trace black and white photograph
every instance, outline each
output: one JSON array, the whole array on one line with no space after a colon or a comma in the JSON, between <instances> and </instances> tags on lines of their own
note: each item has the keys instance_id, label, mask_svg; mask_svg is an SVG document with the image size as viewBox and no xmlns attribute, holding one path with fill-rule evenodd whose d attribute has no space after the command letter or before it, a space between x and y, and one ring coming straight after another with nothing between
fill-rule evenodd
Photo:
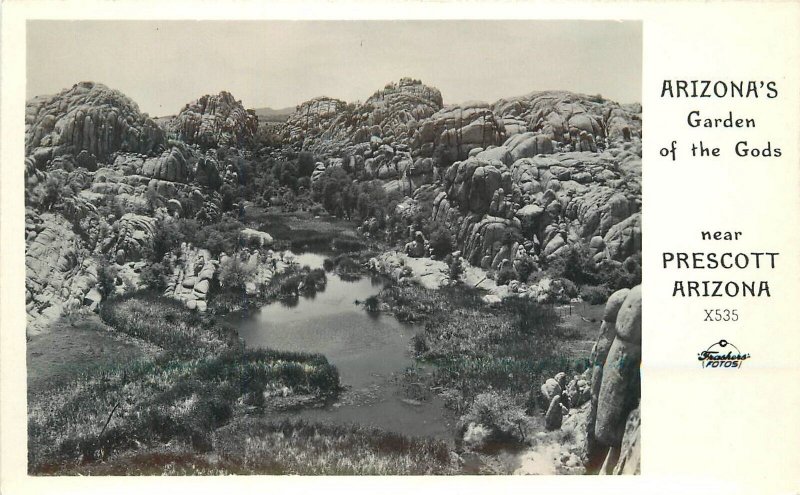
<instances>
[{"instance_id":1,"label":"black and white photograph","mask_svg":"<svg viewBox=\"0 0 800 495\"><path fill-rule=\"evenodd\" d=\"M27 472L29 476L282 475L639 475L641 470L642 240L642 21L633 20L28 20L25 25L24 209L25 261L25 353L27 376Z\"/></svg>"}]
</instances>

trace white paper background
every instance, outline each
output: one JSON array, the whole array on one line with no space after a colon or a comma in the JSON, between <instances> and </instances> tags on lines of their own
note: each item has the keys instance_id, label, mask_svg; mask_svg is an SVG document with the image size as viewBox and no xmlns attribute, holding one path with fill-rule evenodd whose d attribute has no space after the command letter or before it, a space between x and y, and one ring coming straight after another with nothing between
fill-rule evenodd
<instances>
[{"instance_id":1,"label":"white paper background","mask_svg":"<svg viewBox=\"0 0 800 495\"><path fill-rule=\"evenodd\" d=\"M800 368L796 355L799 348L800 240L800 2L714 2L699 4L676 2L490 3L318 3L232 4L131 2L60 4L16 1L2 5L2 153L0 247L3 280L0 285L2 372L0 463L3 493L42 492L77 493L131 493L193 490L196 494L234 490L368 492L405 493L413 491L476 493L505 490L546 493L565 490L598 493L797 493L800 489ZM350 18L641 19L644 23L643 126L644 322L642 377L642 477L557 477L329 478L290 477L186 478L27 478L26 467L23 169L25 54L25 18L207 18L250 19L259 18ZM779 251L777 270L681 273L659 269L662 251L713 251ZM774 100L659 99L662 79L776 80L780 96ZM769 280L772 298L684 299L670 297L674 279ZM736 372L701 370L695 355L723 337L753 356ZM686 114L693 108L711 116L733 113L756 119L757 129L695 130L685 124ZM784 152L780 159L742 159L733 155L733 144L743 138L754 144L770 141ZM689 142L701 138L723 149L724 159L687 160ZM741 318L737 323L703 323L703 308L738 308ZM700 230L731 230L744 232L740 242L700 241ZM660 159L657 150L675 140L679 142L679 162Z\"/></svg>"}]
</instances>

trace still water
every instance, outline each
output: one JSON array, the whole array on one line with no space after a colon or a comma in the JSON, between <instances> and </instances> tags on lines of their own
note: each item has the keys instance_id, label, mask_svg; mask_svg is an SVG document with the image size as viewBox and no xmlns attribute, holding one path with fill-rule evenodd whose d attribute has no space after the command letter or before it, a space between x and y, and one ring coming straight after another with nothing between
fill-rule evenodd
<instances>
[{"instance_id":1,"label":"still water","mask_svg":"<svg viewBox=\"0 0 800 495\"><path fill-rule=\"evenodd\" d=\"M342 424L355 423L413 436L426 436L450 440L453 435L453 421L439 397L413 385L414 380L406 380L405 388L398 378L415 363L409 352L409 341L422 327L398 322L392 315L372 315L355 303L378 293L382 286L381 282L364 277L356 281L345 281L333 273L327 273L327 287L313 297L302 298L292 307L277 302L268 305L236 322L240 334L248 347L267 347L272 349L321 353L339 369L341 382L346 389L335 402L323 408L307 409L285 414L309 420ZM324 256L312 252L295 257L300 266L322 267Z\"/></svg>"}]
</instances>

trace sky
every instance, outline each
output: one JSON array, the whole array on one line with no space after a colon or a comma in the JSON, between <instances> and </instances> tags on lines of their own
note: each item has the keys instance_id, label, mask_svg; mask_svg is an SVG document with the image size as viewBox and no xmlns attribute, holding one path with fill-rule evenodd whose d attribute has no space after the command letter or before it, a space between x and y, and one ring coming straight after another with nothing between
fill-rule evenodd
<instances>
[{"instance_id":1,"label":"sky","mask_svg":"<svg viewBox=\"0 0 800 495\"><path fill-rule=\"evenodd\" d=\"M387 83L409 76L441 90L445 104L477 100L489 102L541 90L566 90L602 96L622 103L641 102L642 56L642 30L640 22L592 21L116 21L29 21L27 27L27 97L56 93L81 81L96 81L121 91L138 103L140 109L154 117L175 114L189 101L227 89L248 108L287 108L317 96L327 96L349 101L363 101Z\"/></svg>"}]
</instances>

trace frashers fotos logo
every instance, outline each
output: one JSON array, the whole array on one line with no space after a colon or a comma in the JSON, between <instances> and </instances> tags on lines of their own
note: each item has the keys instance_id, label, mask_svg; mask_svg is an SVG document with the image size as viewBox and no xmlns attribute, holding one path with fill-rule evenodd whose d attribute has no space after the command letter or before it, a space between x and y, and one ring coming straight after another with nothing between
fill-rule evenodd
<instances>
[{"instance_id":1,"label":"frashers fotos logo","mask_svg":"<svg viewBox=\"0 0 800 495\"><path fill-rule=\"evenodd\" d=\"M752 356L748 353L743 353L735 346L731 343L723 339L713 344L706 349L698 354L698 359L701 363L701 367L706 368L733 368L738 369L742 367L744 361Z\"/></svg>"}]
</instances>

